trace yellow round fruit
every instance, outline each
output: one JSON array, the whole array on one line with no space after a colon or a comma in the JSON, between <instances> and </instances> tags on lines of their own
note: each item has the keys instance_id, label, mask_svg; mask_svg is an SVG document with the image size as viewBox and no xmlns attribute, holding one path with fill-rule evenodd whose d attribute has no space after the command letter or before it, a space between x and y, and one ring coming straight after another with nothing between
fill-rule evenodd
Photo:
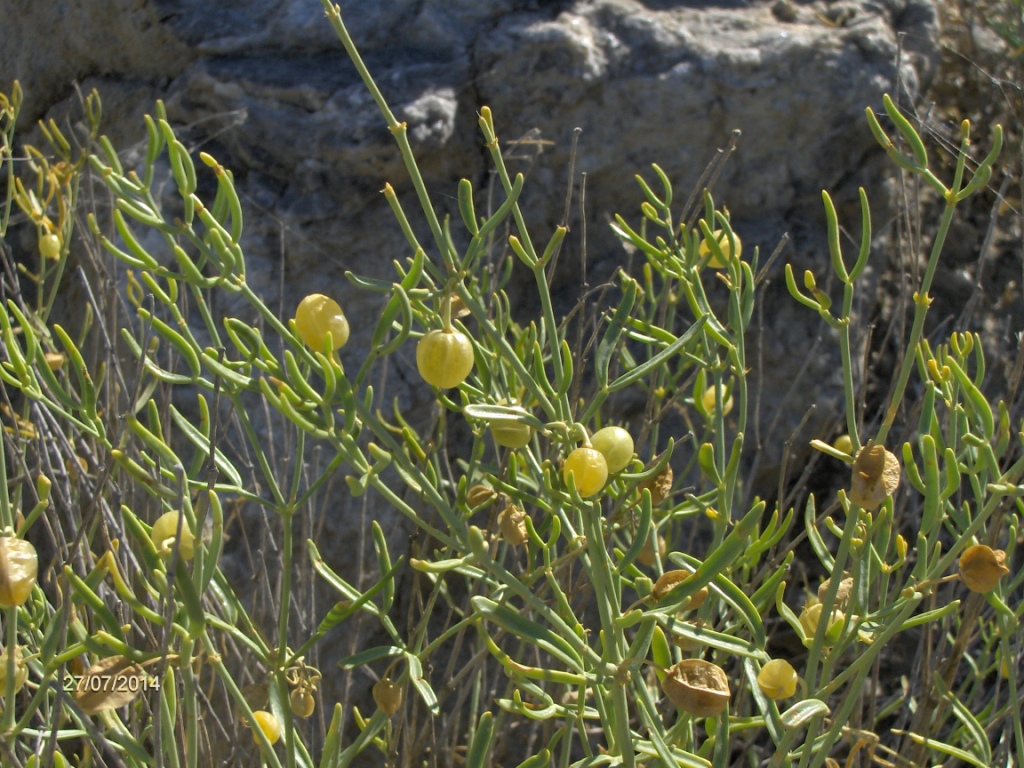
<instances>
[{"instance_id":1,"label":"yellow round fruit","mask_svg":"<svg viewBox=\"0 0 1024 768\"><path fill-rule=\"evenodd\" d=\"M16 652L15 657L14 694L21 690L28 678L28 666L26 662L22 660L20 647ZM3 696L6 690L7 674L9 659L7 652L4 651L0 653L0 696Z\"/></svg>"},{"instance_id":2,"label":"yellow round fruit","mask_svg":"<svg viewBox=\"0 0 1024 768\"><path fill-rule=\"evenodd\" d=\"M290 707L293 714L301 718L307 718L311 716L315 710L316 702L314 695L308 686L301 685L290 692Z\"/></svg>"},{"instance_id":3,"label":"yellow round fruit","mask_svg":"<svg viewBox=\"0 0 1024 768\"><path fill-rule=\"evenodd\" d=\"M474 358L472 343L468 336L454 329L433 330L425 334L418 342L416 352L417 367L421 376L428 384L443 389L455 387L462 383L469 375L473 368Z\"/></svg>"},{"instance_id":4,"label":"yellow round fruit","mask_svg":"<svg viewBox=\"0 0 1024 768\"><path fill-rule=\"evenodd\" d=\"M804 607L799 617L799 621L808 639L808 643L815 637L818 625L822 619L823 603L817 602ZM833 610L831 616L828 620L823 643L826 646L832 646L837 642L842 632L845 621L845 616L843 612L838 610Z\"/></svg>"},{"instance_id":5,"label":"yellow round fruit","mask_svg":"<svg viewBox=\"0 0 1024 768\"><path fill-rule=\"evenodd\" d=\"M734 257L739 258L742 251L742 244L739 236L733 233L733 240L735 244L735 254L733 254L732 249L728 235L724 230L719 229L712 233L722 252L727 261ZM699 255L701 259L711 254L708 266L719 269L723 268L727 265L716 257L713 252L710 244L706 239L701 242L699 249Z\"/></svg>"},{"instance_id":6,"label":"yellow round fruit","mask_svg":"<svg viewBox=\"0 0 1024 768\"><path fill-rule=\"evenodd\" d=\"M181 512L171 511L162 515L154 522L151 533L151 539L155 547L160 554L169 554L173 549L178 528L178 522ZM179 556L186 561L193 559L195 537L186 520L181 519L181 537L179 545Z\"/></svg>"},{"instance_id":7,"label":"yellow round fruit","mask_svg":"<svg viewBox=\"0 0 1024 768\"><path fill-rule=\"evenodd\" d=\"M577 491L581 497L586 498L596 495L604 486L608 477L608 466L604 455L593 447L579 447L572 451L566 459L563 466L563 478L566 484L570 484L570 476L574 480Z\"/></svg>"},{"instance_id":8,"label":"yellow round fruit","mask_svg":"<svg viewBox=\"0 0 1024 768\"><path fill-rule=\"evenodd\" d=\"M838 450L849 455L853 455L853 445L852 438L847 434L843 434L838 436L833 444L833 447Z\"/></svg>"},{"instance_id":9,"label":"yellow round fruit","mask_svg":"<svg viewBox=\"0 0 1024 768\"><path fill-rule=\"evenodd\" d=\"M489 427L496 443L500 446L513 449L521 448L528 444L532 438L533 429L530 425L519 422L502 421L491 421Z\"/></svg>"},{"instance_id":10,"label":"yellow round fruit","mask_svg":"<svg viewBox=\"0 0 1024 768\"><path fill-rule=\"evenodd\" d=\"M612 426L600 429L591 436L591 446L602 454L606 460L608 472L613 475L628 466L634 455L634 442L629 432L620 427Z\"/></svg>"},{"instance_id":11,"label":"yellow round fruit","mask_svg":"<svg viewBox=\"0 0 1024 768\"><path fill-rule=\"evenodd\" d=\"M38 568L38 555L33 545L26 540L9 536L1 536L0 541L0 607L6 608L23 605L28 599L37 580Z\"/></svg>"},{"instance_id":12,"label":"yellow round fruit","mask_svg":"<svg viewBox=\"0 0 1024 768\"><path fill-rule=\"evenodd\" d=\"M385 676L378 681L374 686L372 690L372 695L378 707L382 711L388 716L392 716L400 709L403 698L403 694L402 689L389 678Z\"/></svg>"},{"instance_id":13,"label":"yellow round fruit","mask_svg":"<svg viewBox=\"0 0 1024 768\"><path fill-rule=\"evenodd\" d=\"M704 392L701 398L701 404L706 414L710 416L714 415L717 401L717 394L715 386L709 386ZM727 395L725 402L722 408L722 415L725 416L729 414L733 408L733 399L731 395Z\"/></svg>"},{"instance_id":14,"label":"yellow round fruit","mask_svg":"<svg viewBox=\"0 0 1024 768\"><path fill-rule=\"evenodd\" d=\"M792 697L796 692L798 680L798 676L795 670L787 660L777 659L770 661L763 666L757 677L757 684L765 696L773 700Z\"/></svg>"},{"instance_id":15,"label":"yellow round fruit","mask_svg":"<svg viewBox=\"0 0 1024 768\"><path fill-rule=\"evenodd\" d=\"M295 320L296 331L304 343L315 350L323 351L324 341L329 333L331 339L331 348L335 350L340 349L348 340L350 333L349 324L339 304L332 299L321 294L312 294L305 297L300 303L296 311Z\"/></svg>"},{"instance_id":16,"label":"yellow round fruit","mask_svg":"<svg viewBox=\"0 0 1024 768\"><path fill-rule=\"evenodd\" d=\"M282 731L281 725L276 716L269 712L262 710L258 710L253 713L256 726L261 730L270 744L274 744L280 739ZM254 731L254 740L260 744L259 740Z\"/></svg>"},{"instance_id":17,"label":"yellow round fruit","mask_svg":"<svg viewBox=\"0 0 1024 768\"><path fill-rule=\"evenodd\" d=\"M38 246L40 253L44 258L54 260L60 258L61 246L61 240L57 234L50 232L39 238Z\"/></svg>"}]
</instances>

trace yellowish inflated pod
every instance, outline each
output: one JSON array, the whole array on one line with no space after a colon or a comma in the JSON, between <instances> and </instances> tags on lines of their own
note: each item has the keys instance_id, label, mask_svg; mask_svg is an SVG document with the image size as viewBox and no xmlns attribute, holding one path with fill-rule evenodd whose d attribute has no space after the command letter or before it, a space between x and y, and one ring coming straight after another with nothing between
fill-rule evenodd
<instances>
[{"instance_id":1,"label":"yellowish inflated pod","mask_svg":"<svg viewBox=\"0 0 1024 768\"><path fill-rule=\"evenodd\" d=\"M701 405L706 415L711 416L715 413L715 408L718 401L716 387L712 386L705 389L701 397ZM722 407L722 415L726 417L732 410L734 405L734 401L731 394L727 394L725 401ZM722 388L727 392L727 388Z\"/></svg>"},{"instance_id":2,"label":"yellowish inflated pod","mask_svg":"<svg viewBox=\"0 0 1024 768\"><path fill-rule=\"evenodd\" d=\"M579 447L572 451L565 460L563 467L563 478L568 486L571 476L575 483L577 491L582 498L594 496L601 491L607 481L608 475L608 466L604 455L599 451L590 447Z\"/></svg>"},{"instance_id":3,"label":"yellowish inflated pod","mask_svg":"<svg viewBox=\"0 0 1024 768\"><path fill-rule=\"evenodd\" d=\"M428 384L443 389L455 387L462 383L471 373L474 363L472 343L468 336L453 328L441 330L432 330L425 334L417 343L416 354L417 367L421 376Z\"/></svg>"},{"instance_id":4,"label":"yellowish inflated pod","mask_svg":"<svg viewBox=\"0 0 1024 768\"><path fill-rule=\"evenodd\" d=\"M253 712L255 722L255 728L259 728L270 743L274 744L280 739L282 732L282 727L277 717L268 711L260 710ZM253 737L257 744L260 744L259 739L254 730Z\"/></svg>"},{"instance_id":5,"label":"yellowish inflated pod","mask_svg":"<svg viewBox=\"0 0 1024 768\"><path fill-rule=\"evenodd\" d=\"M38 568L38 555L33 545L26 540L9 536L0 536L0 607L6 608L23 605L28 599L37 580Z\"/></svg>"},{"instance_id":6,"label":"yellowish inflated pod","mask_svg":"<svg viewBox=\"0 0 1024 768\"><path fill-rule=\"evenodd\" d=\"M181 512L172 511L163 514L154 522L151 533L151 539L154 546L161 555L169 554L173 549L178 529L178 522ZM194 555L194 549L195 537L186 520L181 518L181 536L178 548L180 557L184 560L191 560Z\"/></svg>"},{"instance_id":7,"label":"yellowish inflated pod","mask_svg":"<svg viewBox=\"0 0 1024 768\"><path fill-rule=\"evenodd\" d=\"M712 233L714 239L719 245L723 255L727 261L734 257L739 258L742 252L742 243L738 235L733 232L733 240L735 244L735 253L733 253L732 247L728 235L725 230L719 229ZM701 241L699 248L699 255L701 259L711 254L708 266L718 269L724 268L727 264L718 259L714 253L709 242L706 239Z\"/></svg>"},{"instance_id":8,"label":"yellowish inflated pod","mask_svg":"<svg viewBox=\"0 0 1024 768\"><path fill-rule=\"evenodd\" d=\"M852 455L853 451L853 441L849 434L843 434L837 437L833 445L834 448L848 455Z\"/></svg>"},{"instance_id":9,"label":"yellowish inflated pod","mask_svg":"<svg viewBox=\"0 0 1024 768\"><path fill-rule=\"evenodd\" d=\"M15 656L15 670L14 693L19 692L28 679L28 664L22 660L21 648L18 648ZM8 663L9 659L7 652L4 651L0 653L0 698L4 695L6 688Z\"/></svg>"},{"instance_id":10,"label":"yellowish inflated pod","mask_svg":"<svg viewBox=\"0 0 1024 768\"><path fill-rule=\"evenodd\" d=\"M634 455L634 442L628 431L620 427L612 426L600 429L591 436L591 447L600 452L605 458L609 474L614 474L627 467Z\"/></svg>"},{"instance_id":11,"label":"yellowish inflated pod","mask_svg":"<svg viewBox=\"0 0 1024 768\"><path fill-rule=\"evenodd\" d=\"M380 710L390 717L394 715L401 707L403 697L402 690L390 678L385 676L378 681L374 686L372 690L372 694L375 702Z\"/></svg>"},{"instance_id":12,"label":"yellowish inflated pod","mask_svg":"<svg viewBox=\"0 0 1024 768\"><path fill-rule=\"evenodd\" d=\"M533 435L533 428L528 424L503 420L496 420L489 423L489 428L493 437L498 445L506 448L517 449L524 447L529 443Z\"/></svg>"},{"instance_id":13,"label":"yellowish inflated pod","mask_svg":"<svg viewBox=\"0 0 1024 768\"><path fill-rule=\"evenodd\" d=\"M770 661L763 666L757 677L757 684L765 696L773 700L792 697L796 692L798 681L798 676L795 670L787 660L777 659Z\"/></svg>"},{"instance_id":14,"label":"yellowish inflated pod","mask_svg":"<svg viewBox=\"0 0 1024 768\"><path fill-rule=\"evenodd\" d=\"M823 609L823 604L817 602L804 608L799 617L799 621L809 640L814 637L822 617ZM837 642L841 634L845 620L845 614L838 610L833 610L827 625L823 641L824 645L829 646Z\"/></svg>"},{"instance_id":15,"label":"yellowish inflated pod","mask_svg":"<svg viewBox=\"0 0 1024 768\"><path fill-rule=\"evenodd\" d=\"M40 237L38 244L40 254L46 259L55 260L60 257L61 249L61 240L59 236L52 231Z\"/></svg>"},{"instance_id":16,"label":"yellowish inflated pod","mask_svg":"<svg viewBox=\"0 0 1024 768\"><path fill-rule=\"evenodd\" d=\"M731 693L727 676L721 667L700 659L686 659L676 664L669 669L662 683L663 690L670 700L678 707L694 717L715 717L725 710L729 702Z\"/></svg>"},{"instance_id":17,"label":"yellowish inflated pod","mask_svg":"<svg viewBox=\"0 0 1024 768\"><path fill-rule=\"evenodd\" d=\"M311 716L315 710L316 702L315 697L309 687L301 684L300 686L291 691L289 698L290 708L293 714L301 718L307 718Z\"/></svg>"},{"instance_id":18,"label":"yellowish inflated pod","mask_svg":"<svg viewBox=\"0 0 1024 768\"><path fill-rule=\"evenodd\" d=\"M306 345L317 351L323 350L325 338L330 334L331 339L331 348L336 351L347 343L350 333L349 324L339 304L332 299L322 294L310 294L300 302L295 315L295 328L299 336Z\"/></svg>"}]
</instances>

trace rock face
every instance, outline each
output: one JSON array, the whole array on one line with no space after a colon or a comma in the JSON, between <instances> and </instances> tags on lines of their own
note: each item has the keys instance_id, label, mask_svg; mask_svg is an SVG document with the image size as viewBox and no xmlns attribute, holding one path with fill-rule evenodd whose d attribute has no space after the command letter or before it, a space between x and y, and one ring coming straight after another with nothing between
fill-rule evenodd
<instances>
[{"instance_id":1,"label":"rock face","mask_svg":"<svg viewBox=\"0 0 1024 768\"><path fill-rule=\"evenodd\" d=\"M858 183L872 189L876 206L886 161L865 126L863 108L880 106L883 91L911 100L929 82L937 56L937 19L932 0L839 0L835 2L712 0L343 0L341 13L398 119L405 120L435 203L452 208L460 176L486 189L489 162L476 128L478 107L489 104L516 171L530 169L523 201L535 238L543 243L563 215L573 128L582 128L575 168L587 172L588 261L596 277L607 277L625 253L605 224L616 211L635 221L642 197L632 178L659 162L683 198L735 128L743 135L715 190L747 243L769 253L785 230L794 235L786 259L827 265L819 190L829 188L840 202L854 199ZM159 95L190 146L208 151L236 173L248 218L243 243L254 288L287 309L312 289L337 295L353 322L352 354L365 347L371 325L357 319L378 313L377 297L357 294L342 277L346 269L373 276L390 276L390 261L410 254L379 189L390 181L415 213L398 150L316 0L59 0L40 13L33 2L6 2L0 81L20 78L27 93L26 121L65 109L74 79L106 96L106 130L126 147L143 136L140 116ZM838 414L838 376L833 362L806 359L818 319L787 297L777 264L768 293L761 350L763 425L780 412L777 434L784 440L811 400ZM429 394L416 387L401 391L401 380L416 381L411 355L399 361L391 385L408 411L428 411ZM355 515L337 514L325 536L328 542L352 541ZM561 254L573 302L579 289L577 245ZM783 398L805 364L799 398ZM507 141L526 136L534 141L511 146Z\"/></svg>"}]
</instances>

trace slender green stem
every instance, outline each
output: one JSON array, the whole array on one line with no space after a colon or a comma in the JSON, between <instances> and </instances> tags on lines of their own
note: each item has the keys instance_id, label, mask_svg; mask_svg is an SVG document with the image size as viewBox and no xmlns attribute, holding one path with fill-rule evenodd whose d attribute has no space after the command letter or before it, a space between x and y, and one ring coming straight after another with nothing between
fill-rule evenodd
<instances>
[{"instance_id":1,"label":"slender green stem","mask_svg":"<svg viewBox=\"0 0 1024 768\"><path fill-rule=\"evenodd\" d=\"M955 198L949 195L937 232L921 284L914 297L915 311L912 329L907 343L894 390L883 422L875 438L876 444L883 444L895 420L915 362L915 351L922 337L925 318L932 300L928 293L936 271L940 255L952 220L955 207Z\"/></svg>"}]
</instances>

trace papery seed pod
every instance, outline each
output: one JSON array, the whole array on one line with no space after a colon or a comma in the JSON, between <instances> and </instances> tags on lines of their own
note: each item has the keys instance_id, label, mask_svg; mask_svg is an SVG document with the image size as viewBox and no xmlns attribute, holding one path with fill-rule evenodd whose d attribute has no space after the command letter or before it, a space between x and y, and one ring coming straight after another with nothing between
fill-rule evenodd
<instances>
[{"instance_id":1,"label":"papery seed pod","mask_svg":"<svg viewBox=\"0 0 1024 768\"><path fill-rule=\"evenodd\" d=\"M689 571L677 569L665 572L655 583L651 593L655 600L661 600L692 575ZM688 602L681 606L681 610L696 610L702 606L708 594L708 589L705 585L691 595Z\"/></svg>"},{"instance_id":2,"label":"papery seed pod","mask_svg":"<svg viewBox=\"0 0 1024 768\"><path fill-rule=\"evenodd\" d=\"M388 677L383 677L373 686L372 693L375 702L380 710L390 717L396 713L401 706L403 697L402 690Z\"/></svg>"},{"instance_id":3,"label":"papery seed pod","mask_svg":"<svg viewBox=\"0 0 1024 768\"><path fill-rule=\"evenodd\" d=\"M817 602L811 605L805 606L799 617L799 621L809 639L814 637L823 612L823 605ZM845 620L844 612L837 610L833 610L827 626L823 642L827 646L833 645L839 639Z\"/></svg>"},{"instance_id":4,"label":"papery seed pod","mask_svg":"<svg viewBox=\"0 0 1024 768\"><path fill-rule=\"evenodd\" d=\"M471 310L467 307L462 299L456 293L449 294L451 318L460 318L465 317L471 314Z\"/></svg>"},{"instance_id":5,"label":"papery seed pod","mask_svg":"<svg viewBox=\"0 0 1024 768\"><path fill-rule=\"evenodd\" d=\"M44 357L47 366L51 371L55 372L59 370L63 367L65 361L65 357L62 353L54 352L45 352Z\"/></svg>"},{"instance_id":6,"label":"papery seed pod","mask_svg":"<svg viewBox=\"0 0 1024 768\"><path fill-rule=\"evenodd\" d=\"M645 542L637 558L642 564L648 567L652 566L655 562L655 553L649 537ZM658 555L663 558L666 553L666 543L663 536L657 536L658 546Z\"/></svg>"},{"instance_id":7,"label":"papery seed pod","mask_svg":"<svg viewBox=\"0 0 1024 768\"><path fill-rule=\"evenodd\" d=\"M282 731L281 725L277 717L268 711L260 710L253 712L255 722L255 727L262 731L264 735L271 744L275 744L280 739ZM253 737L257 744L260 743L254 729Z\"/></svg>"},{"instance_id":8,"label":"papery seed pod","mask_svg":"<svg viewBox=\"0 0 1024 768\"><path fill-rule=\"evenodd\" d=\"M23 605L28 599L37 580L38 568L38 555L33 545L26 540L9 536L0 536L0 607L6 608Z\"/></svg>"},{"instance_id":9,"label":"papery seed pod","mask_svg":"<svg viewBox=\"0 0 1024 768\"><path fill-rule=\"evenodd\" d=\"M492 500L497 495L493 489L481 484L477 484L468 489L466 499L467 506L472 509Z\"/></svg>"},{"instance_id":10,"label":"papery seed pod","mask_svg":"<svg viewBox=\"0 0 1024 768\"><path fill-rule=\"evenodd\" d=\"M645 481L639 486L639 490L647 489L651 493L652 501L652 505L656 506L666 499L670 494L674 476L671 466L667 465L655 476Z\"/></svg>"},{"instance_id":11,"label":"papery seed pod","mask_svg":"<svg viewBox=\"0 0 1024 768\"><path fill-rule=\"evenodd\" d=\"M663 691L676 706L695 717L715 717L725 710L728 705L731 694L728 679L723 669L715 664L699 659L687 659L677 663L668 670L662 684Z\"/></svg>"},{"instance_id":12,"label":"papery seed pod","mask_svg":"<svg viewBox=\"0 0 1024 768\"><path fill-rule=\"evenodd\" d=\"M851 488L849 495L851 501L868 511L874 510L898 489L901 469L898 458L882 446L869 443L858 452L853 465Z\"/></svg>"},{"instance_id":13,"label":"papery seed pod","mask_svg":"<svg viewBox=\"0 0 1024 768\"><path fill-rule=\"evenodd\" d=\"M290 692L289 698L290 706L292 713L298 717L303 718L308 718L313 714L316 704L315 696L307 685L301 685Z\"/></svg>"},{"instance_id":14,"label":"papery seed pod","mask_svg":"<svg viewBox=\"0 0 1024 768\"><path fill-rule=\"evenodd\" d=\"M525 522L526 516L525 512L514 505L509 505L498 514L497 521L501 538L508 543L514 546L518 546L529 540L528 530Z\"/></svg>"},{"instance_id":15,"label":"papery seed pod","mask_svg":"<svg viewBox=\"0 0 1024 768\"><path fill-rule=\"evenodd\" d=\"M959 558L960 577L969 590L979 593L987 593L996 587L1000 578L1010 572L1005 563L1006 553L1001 550L993 550L986 545L978 545L969 546Z\"/></svg>"},{"instance_id":16,"label":"papery seed pod","mask_svg":"<svg viewBox=\"0 0 1024 768\"><path fill-rule=\"evenodd\" d=\"M835 606L841 609L845 607L848 602L853 583L852 577L845 577L839 583L835 600ZM826 579L819 587L817 592L818 600L823 602L828 590L830 586L830 579Z\"/></svg>"},{"instance_id":17,"label":"papery seed pod","mask_svg":"<svg viewBox=\"0 0 1024 768\"><path fill-rule=\"evenodd\" d=\"M770 661L763 666L757 677L757 684L766 697L773 699L789 698L795 694L798 682L798 676L795 670L787 660L777 659Z\"/></svg>"},{"instance_id":18,"label":"papery seed pod","mask_svg":"<svg viewBox=\"0 0 1024 768\"><path fill-rule=\"evenodd\" d=\"M17 648L15 656L15 668L14 693L19 692L28 679L28 664L22 660L22 655L21 648ZM9 657L5 650L0 653L0 697L5 696L7 677L7 672Z\"/></svg>"},{"instance_id":19,"label":"papery seed pod","mask_svg":"<svg viewBox=\"0 0 1024 768\"><path fill-rule=\"evenodd\" d=\"M151 539L159 554L166 555L173 551L176 535L178 531L178 523L181 513L174 511L163 514L154 522L151 533ZM179 556L185 561L191 560L194 555L194 549L195 537L188 524L187 520L181 518L181 536L179 544Z\"/></svg>"}]
</instances>

